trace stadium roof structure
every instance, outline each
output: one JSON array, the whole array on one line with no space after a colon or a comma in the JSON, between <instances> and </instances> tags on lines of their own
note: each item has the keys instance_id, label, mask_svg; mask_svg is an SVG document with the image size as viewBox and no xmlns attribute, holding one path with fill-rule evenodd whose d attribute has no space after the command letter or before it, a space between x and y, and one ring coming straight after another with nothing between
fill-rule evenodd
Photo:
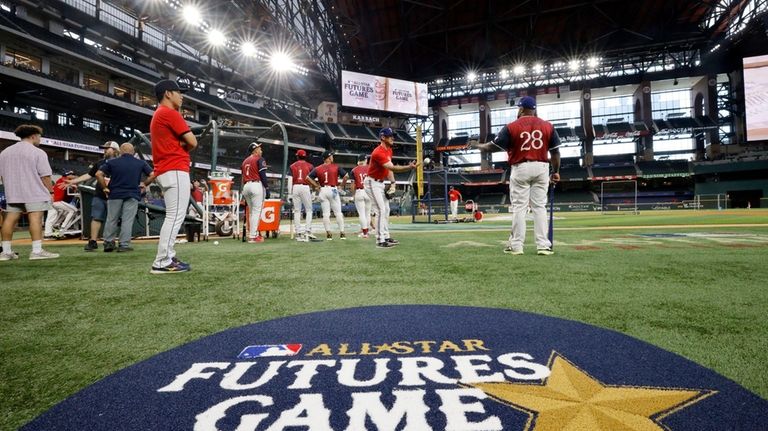
<instances>
[{"instance_id":1,"label":"stadium roof structure","mask_svg":"<svg viewBox=\"0 0 768 431\"><path fill-rule=\"evenodd\" d=\"M441 88L450 85L447 81L466 78L472 72L469 81L493 80L498 82L513 79L516 74L526 78L522 86L538 86L557 82L551 75L561 76L560 82L660 71L671 71L668 77L681 76L680 69L700 66L703 55L742 32L754 20L764 38L764 23L754 18L765 17L766 5L765 0L729 0L707 1L672 0L601 0L581 1L559 0L488 1L388 0L372 2L364 0L337 0L332 2L337 26L345 32L349 48L343 67L355 71L430 83L430 92L438 96Z\"/></svg>"},{"instance_id":2,"label":"stadium roof structure","mask_svg":"<svg viewBox=\"0 0 768 431\"><path fill-rule=\"evenodd\" d=\"M118 5L133 11L144 24L158 26L236 72L235 86L245 85L265 94L283 94L308 106L338 91L341 69L428 83L433 97L488 93L502 89L546 86L590 80L608 86L636 81L639 74L656 73L655 80L724 71L703 69L709 64L737 64L730 45L758 32L758 46L767 43L765 31L768 0L484 0L256 0L210 0L198 3L202 20L198 27L186 25L172 9L181 11L188 2L180 0L157 1L123 0ZM256 62L246 62L240 52L246 42L263 55L278 47L292 52L294 62L310 75L265 81L269 58L265 54ZM206 47L206 34L219 29L228 37L224 47ZM199 72L218 82L227 82L227 76L210 71L210 62ZM712 56L728 57L707 61Z\"/></svg>"}]
</instances>

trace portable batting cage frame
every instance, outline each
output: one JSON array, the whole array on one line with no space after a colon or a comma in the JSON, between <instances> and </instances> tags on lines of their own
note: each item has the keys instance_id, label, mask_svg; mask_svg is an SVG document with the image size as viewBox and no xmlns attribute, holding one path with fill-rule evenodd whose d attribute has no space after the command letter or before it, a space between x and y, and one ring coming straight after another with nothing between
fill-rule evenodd
<instances>
[{"instance_id":1,"label":"portable batting cage frame","mask_svg":"<svg viewBox=\"0 0 768 431\"><path fill-rule=\"evenodd\" d=\"M616 181L603 181L600 186L600 195L601 213L602 215L625 214L639 215L637 180L618 180ZM605 188L606 184L612 185L623 184L628 184L632 186L632 191L630 194L632 198L632 202L628 203L606 203ZM614 211L610 211L612 207Z\"/></svg>"},{"instance_id":2,"label":"portable batting cage frame","mask_svg":"<svg viewBox=\"0 0 768 431\"><path fill-rule=\"evenodd\" d=\"M444 217L442 221L447 222L449 218L448 185L448 171L444 168L423 172L425 177L426 191L421 199L415 198L411 201L411 207L412 223L439 223L440 220L433 220L432 217L433 202L443 202L443 213ZM432 177L435 175L442 178L443 194L443 198L432 198ZM427 217L426 221L417 219L421 204L425 204L427 211Z\"/></svg>"}]
</instances>

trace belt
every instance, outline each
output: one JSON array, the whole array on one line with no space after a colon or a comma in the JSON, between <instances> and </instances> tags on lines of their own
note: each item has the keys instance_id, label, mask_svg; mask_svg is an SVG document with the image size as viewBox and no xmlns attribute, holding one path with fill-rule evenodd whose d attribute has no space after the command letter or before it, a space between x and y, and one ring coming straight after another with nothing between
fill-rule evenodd
<instances>
[{"instance_id":1,"label":"belt","mask_svg":"<svg viewBox=\"0 0 768 431\"><path fill-rule=\"evenodd\" d=\"M382 183L386 180L382 179L378 179L371 177L366 177L369 178L374 181Z\"/></svg>"},{"instance_id":2,"label":"belt","mask_svg":"<svg viewBox=\"0 0 768 431\"><path fill-rule=\"evenodd\" d=\"M530 162L539 162L546 163L539 160L531 160L525 159L527 160L523 160L515 164L515 165Z\"/></svg>"},{"instance_id":3,"label":"belt","mask_svg":"<svg viewBox=\"0 0 768 431\"><path fill-rule=\"evenodd\" d=\"M260 180L249 180L251 181L247 181L246 184L249 183L260 183Z\"/></svg>"},{"instance_id":4,"label":"belt","mask_svg":"<svg viewBox=\"0 0 768 431\"><path fill-rule=\"evenodd\" d=\"M364 190L364 187L356 187L355 190Z\"/></svg>"},{"instance_id":5,"label":"belt","mask_svg":"<svg viewBox=\"0 0 768 431\"><path fill-rule=\"evenodd\" d=\"M324 186L322 186L320 187L327 188L325 187L330 188L336 188L336 186L332 186L326 185Z\"/></svg>"}]
</instances>

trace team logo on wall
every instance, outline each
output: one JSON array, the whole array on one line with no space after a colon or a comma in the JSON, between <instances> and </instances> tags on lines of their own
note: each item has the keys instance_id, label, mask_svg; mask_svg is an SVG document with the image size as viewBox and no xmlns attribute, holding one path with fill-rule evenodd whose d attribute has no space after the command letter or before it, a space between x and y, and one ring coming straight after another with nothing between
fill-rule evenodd
<instances>
[{"instance_id":1,"label":"team logo on wall","mask_svg":"<svg viewBox=\"0 0 768 431\"><path fill-rule=\"evenodd\" d=\"M104 430L285 431L430 430L478 431L623 430L759 430L768 424L768 402L714 372L681 357L619 333L576 322L508 310L441 306L385 306L348 309L289 317L228 330L155 356L106 378L67 399L21 429L26 430Z\"/></svg>"}]
</instances>

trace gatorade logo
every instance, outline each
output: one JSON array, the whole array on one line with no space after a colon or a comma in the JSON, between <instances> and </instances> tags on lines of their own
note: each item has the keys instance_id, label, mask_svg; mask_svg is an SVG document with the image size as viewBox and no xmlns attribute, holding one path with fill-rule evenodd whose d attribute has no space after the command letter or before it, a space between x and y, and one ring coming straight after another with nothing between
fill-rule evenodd
<instances>
[{"instance_id":1,"label":"gatorade logo","mask_svg":"<svg viewBox=\"0 0 768 431\"><path fill-rule=\"evenodd\" d=\"M273 206L265 206L262 210L261 217L261 221L268 224L272 223L276 221L276 208Z\"/></svg>"},{"instance_id":2,"label":"gatorade logo","mask_svg":"<svg viewBox=\"0 0 768 431\"><path fill-rule=\"evenodd\" d=\"M22 430L60 430L327 431L560 431L565 429L597 431L688 431L765 430L768 422L768 402L714 372L677 355L625 335L577 322L503 309L416 305L353 308L288 317L226 330L158 355L106 378L70 397L22 428Z\"/></svg>"}]
</instances>

